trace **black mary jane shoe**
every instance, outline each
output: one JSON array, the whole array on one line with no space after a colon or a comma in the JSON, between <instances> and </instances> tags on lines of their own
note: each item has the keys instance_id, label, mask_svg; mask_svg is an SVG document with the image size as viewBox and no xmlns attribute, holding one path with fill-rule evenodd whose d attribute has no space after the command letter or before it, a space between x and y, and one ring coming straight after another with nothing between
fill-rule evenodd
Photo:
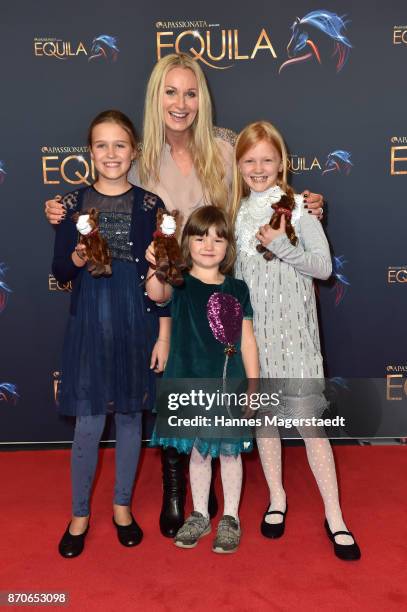
<instances>
[{"instance_id":1,"label":"black mary jane shoe","mask_svg":"<svg viewBox=\"0 0 407 612\"><path fill-rule=\"evenodd\" d=\"M131 515L132 522L128 525L124 526L117 524L113 516L113 523L116 528L119 542L124 546L128 547L132 547L140 544L143 538L143 532L142 530L135 520L132 514Z\"/></svg>"},{"instance_id":2,"label":"black mary jane shoe","mask_svg":"<svg viewBox=\"0 0 407 612\"><path fill-rule=\"evenodd\" d=\"M334 552L337 557L342 560L348 561L355 560L359 560L361 557L361 552L359 547L352 533L347 531L339 531L332 533L329 526L328 521L325 519L324 525L328 536L334 547ZM340 544L335 541L335 537L339 535L348 535L352 537L354 541L352 544Z\"/></svg>"},{"instance_id":3,"label":"black mary jane shoe","mask_svg":"<svg viewBox=\"0 0 407 612\"><path fill-rule=\"evenodd\" d=\"M76 535L72 535L69 530L70 522L59 544L58 549L61 556L65 558L73 558L79 556L82 552L84 548L84 544L86 536L89 530L89 522L85 530L82 534Z\"/></svg>"},{"instance_id":4,"label":"black mary jane shoe","mask_svg":"<svg viewBox=\"0 0 407 612\"><path fill-rule=\"evenodd\" d=\"M285 527L285 522L288 506L286 506L286 510L284 512L276 510L274 511L268 511L268 510L264 513L260 528L261 532L263 536L268 538L275 539L279 538L284 535ZM278 514L283 516L282 522L275 524L269 523L265 521L266 517L274 514Z\"/></svg>"}]
</instances>

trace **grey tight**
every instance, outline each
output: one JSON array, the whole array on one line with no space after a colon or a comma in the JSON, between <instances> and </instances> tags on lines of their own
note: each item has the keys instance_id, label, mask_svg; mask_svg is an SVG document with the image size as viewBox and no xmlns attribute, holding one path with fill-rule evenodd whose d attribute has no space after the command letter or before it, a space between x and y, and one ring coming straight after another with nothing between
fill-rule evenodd
<instances>
[{"instance_id":1,"label":"grey tight","mask_svg":"<svg viewBox=\"0 0 407 612\"><path fill-rule=\"evenodd\" d=\"M95 415L89 416L77 417L71 457L72 491L72 510L74 516L87 517L90 512L89 502L98 460L98 452L100 440L105 426L106 415ZM114 503L126 506L130 505L132 492L141 446L141 413L124 414L115 412L116 438L116 453Z\"/></svg>"}]
</instances>

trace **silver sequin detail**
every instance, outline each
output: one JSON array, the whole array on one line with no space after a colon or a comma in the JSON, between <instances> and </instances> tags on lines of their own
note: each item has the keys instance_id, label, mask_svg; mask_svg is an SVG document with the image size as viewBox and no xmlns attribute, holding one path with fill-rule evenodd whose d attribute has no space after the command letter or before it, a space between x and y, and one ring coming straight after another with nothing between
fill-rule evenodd
<instances>
[{"instance_id":1,"label":"silver sequin detail","mask_svg":"<svg viewBox=\"0 0 407 612\"><path fill-rule=\"evenodd\" d=\"M113 259L125 260L133 262L134 260L131 249L132 245L129 239L134 197L133 189L119 196L111 197L98 193L95 189L90 188L85 194L82 207L83 211L95 208L99 211L99 224L101 235L106 239Z\"/></svg>"},{"instance_id":2,"label":"silver sequin detail","mask_svg":"<svg viewBox=\"0 0 407 612\"><path fill-rule=\"evenodd\" d=\"M254 310L253 323L259 351L260 367L260 376L264 378L323 378L323 366L320 345L315 295L312 276L303 274L292 265L284 262L276 257L267 262L255 248L258 243L254 236L259 226L269 222L270 214L265 205L264 219L254 218L250 213L252 201L250 196L242 202L236 225L236 235L238 247L238 255L235 270L236 278L243 279L249 286L251 302ZM304 244L301 229L302 206L300 198L296 198L296 209L300 209L294 217L295 231L300 243ZM318 241L319 237L310 235L306 237L309 245L312 240Z\"/></svg>"}]
</instances>

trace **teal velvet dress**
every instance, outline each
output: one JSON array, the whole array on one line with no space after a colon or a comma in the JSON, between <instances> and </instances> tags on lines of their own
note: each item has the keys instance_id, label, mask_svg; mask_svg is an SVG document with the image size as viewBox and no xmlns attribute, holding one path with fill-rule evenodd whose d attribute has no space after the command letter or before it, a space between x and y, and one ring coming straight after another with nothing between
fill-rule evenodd
<instances>
[{"instance_id":1,"label":"teal velvet dress","mask_svg":"<svg viewBox=\"0 0 407 612\"><path fill-rule=\"evenodd\" d=\"M226 276L222 284L207 284L186 273L184 277L185 283L180 287L174 288L171 307L172 326L170 352L164 375L165 384L174 379L174 389L178 388L176 379L214 379L222 384L226 356L224 344L216 339L209 324L207 313L208 300L215 293L229 294L240 302L244 319L252 319L253 315L248 288L244 281ZM202 456L218 457L220 454L237 456L241 452L251 451L253 446L250 432L245 428L242 437L222 437L218 432L214 438L200 427L195 429L196 436L190 435L187 439L175 433L174 437L160 437L159 430L156 424L150 444L152 446L176 447L179 452L190 453L194 445ZM235 344L236 352L229 357L225 374L227 379L234 379L241 384L246 378L241 351L241 336Z\"/></svg>"}]
</instances>

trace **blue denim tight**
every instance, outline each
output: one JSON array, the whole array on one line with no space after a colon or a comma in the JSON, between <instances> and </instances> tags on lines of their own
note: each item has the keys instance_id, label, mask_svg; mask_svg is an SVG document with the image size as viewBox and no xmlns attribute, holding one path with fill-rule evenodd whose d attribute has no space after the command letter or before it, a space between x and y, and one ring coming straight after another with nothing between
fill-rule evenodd
<instances>
[{"instance_id":1,"label":"blue denim tight","mask_svg":"<svg viewBox=\"0 0 407 612\"><path fill-rule=\"evenodd\" d=\"M74 516L88 516L90 512L89 502L98 460L98 452L100 440L105 426L106 415L77 416L71 458L72 488L72 510ZM130 505L135 476L139 458L141 443L141 413L124 414L115 412L116 438L115 479L114 504L126 506Z\"/></svg>"}]
</instances>

